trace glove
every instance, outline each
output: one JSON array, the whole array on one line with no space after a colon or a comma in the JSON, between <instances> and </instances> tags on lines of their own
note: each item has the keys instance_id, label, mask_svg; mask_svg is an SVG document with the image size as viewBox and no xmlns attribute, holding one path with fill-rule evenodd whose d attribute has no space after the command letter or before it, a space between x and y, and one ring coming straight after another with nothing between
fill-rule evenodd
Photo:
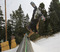
<instances>
[{"instance_id":1,"label":"glove","mask_svg":"<svg viewBox=\"0 0 60 52\"><path fill-rule=\"evenodd\" d=\"M43 21L45 21L45 17L43 16L41 16Z\"/></svg>"}]
</instances>

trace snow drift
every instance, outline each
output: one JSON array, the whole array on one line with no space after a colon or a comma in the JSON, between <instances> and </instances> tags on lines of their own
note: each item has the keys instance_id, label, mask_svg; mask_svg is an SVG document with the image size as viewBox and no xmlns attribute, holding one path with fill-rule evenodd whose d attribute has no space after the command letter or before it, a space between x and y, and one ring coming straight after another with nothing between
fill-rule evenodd
<instances>
[{"instance_id":1,"label":"snow drift","mask_svg":"<svg viewBox=\"0 0 60 52\"><path fill-rule=\"evenodd\" d=\"M60 33L55 34L53 37L45 38L41 39L35 42L30 41L32 45L32 47L34 51L35 52L60 52ZM19 46L16 47L16 48L5 51L2 52L16 52Z\"/></svg>"}]
</instances>

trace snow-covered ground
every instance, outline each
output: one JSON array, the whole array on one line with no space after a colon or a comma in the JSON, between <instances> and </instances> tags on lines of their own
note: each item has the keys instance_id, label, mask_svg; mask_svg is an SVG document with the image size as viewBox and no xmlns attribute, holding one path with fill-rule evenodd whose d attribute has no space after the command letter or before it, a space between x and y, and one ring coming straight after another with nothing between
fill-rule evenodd
<instances>
[{"instance_id":1,"label":"snow-covered ground","mask_svg":"<svg viewBox=\"0 0 60 52\"><path fill-rule=\"evenodd\" d=\"M16 52L16 50L17 50L19 46L17 46L17 47L9 50L3 51L1 52Z\"/></svg>"},{"instance_id":2,"label":"snow-covered ground","mask_svg":"<svg viewBox=\"0 0 60 52\"><path fill-rule=\"evenodd\" d=\"M60 33L58 33L53 36L54 37L44 38L39 40L34 43L32 41L32 47L33 45L34 52L60 52ZM35 48L35 46L36 46L36 47Z\"/></svg>"},{"instance_id":3,"label":"snow-covered ground","mask_svg":"<svg viewBox=\"0 0 60 52\"><path fill-rule=\"evenodd\" d=\"M60 52L60 33L55 34L53 37L45 38L41 39L35 42L32 42L31 40L31 42L34 52ZM6 51L3 52L16 52L16 51L18 47L18 46L16 48Z\"/></svg>"}]
</instances>

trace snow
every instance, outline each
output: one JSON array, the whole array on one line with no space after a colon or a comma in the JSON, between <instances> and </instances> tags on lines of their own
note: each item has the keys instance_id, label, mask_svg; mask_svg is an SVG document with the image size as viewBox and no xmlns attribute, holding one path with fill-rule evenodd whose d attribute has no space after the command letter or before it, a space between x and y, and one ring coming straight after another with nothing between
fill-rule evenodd
<instances>
[{"instance_id":1,"label":"snow","mask_svg":"<svg viewBox=\"0 0 60 52\"><path fill-rule=\"evenodd\" d=\"M37 49L40 50L37 52L41 52L40 51L43 52L60 52L60 33L55 34L53 37L45 38L44 38L35 42L35 44L39 46L41 48ZM33 44L32 46L34 46ZM34 49L35 51L35 48Z\"/></svg>"},{"instance_id":2,"label":"snow","mask_svg":"<svg viewBox=\"0 0 60 52\"><path fill-rule=\"evenodd\" d=\"M17 50L19 46L16 46L18 47L5 51L2 52L16 52L16 50Z\"/></svg>"},{"instance_id":3,"label":"snow","mask_svg":"<svg viewBox=\"0 0 60 52\"><path fill-rule=\"evenodd\" d=\"M31 42L34 52L60 52L60 33L58 33L53 36L48 38L44 38L39 40L35 42L32 42L31 40ZM16 48L6 51L3 52L16 52L16 51L18 47L18 46Z\"/></svg>"}]
</instances>

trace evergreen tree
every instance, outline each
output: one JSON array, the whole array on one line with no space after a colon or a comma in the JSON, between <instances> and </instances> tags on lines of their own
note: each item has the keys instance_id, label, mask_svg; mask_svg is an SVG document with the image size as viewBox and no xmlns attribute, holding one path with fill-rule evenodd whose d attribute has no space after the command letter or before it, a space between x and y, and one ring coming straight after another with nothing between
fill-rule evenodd
<instances>
[{"instance_id":1,"label":"evergreen tree","mask_svg":"<svg viewBox=\"0 0 60 52\"><path fill-rule=\"evenodd\" d=\"M15 30L17 34L20 30L20 29L23 25L23 18L24 16L23 11L21 7L21 4L18 9L18 11L17 9L14 13L14 10L12 14L10 14L12 20L15 21L16 24L15 29Z\"/></svg>"},{"instance_id":2,"label":"evergreen tree","mask_svg":"<svg viewBox=\"0 0 60 52\"><path fill-rule=\"evenodd\" d=\"M52 35L53 30L52 29L50 22L48 26L47 29L48 27L47 33L48 35Z\"/></svg>"},{"instance_id":3,"label":"evergreen tree","mask_svg":"<svg viewBox=\"0 0 60 52\"><path fill-rule=\"evenodd\" d=\"M24 26L27 26L29 23L29 15L27 14L23 21L24 21Z\"/></svg>"},{"instance_id":4,"label":"evergreen tree","mask_svg":"<svg viewBox=\"0 0 60 52\"><path fill-rule=\"evenodd\" d=\"M11 39L12 32L12 28L10 22L10 20L8 20L7 23L7 33L8 41L12 40Z\"/></svg>"},{"instance_id":5,"label":"evergreen tree","mask_svg":"<svg viewBox=\"0 0 60 52\"><path fill-rule=\"evenodd\" d=\"M47 15L47 10L46 12L44 3L40 3L39 8L40 9L42 14L43 14L46 19L46 21L45 22L41 20L40 19L39 30L39 34L42 35L46 35L47 33L48 28L47 30L48 24L47 20L48 22Z\"/></svg>"},{"instance_id":6,"label":"evergreen tree","mask_svg":"<svg viewBox=\"0 0 60 52\"><path fill-rule=\"evenodd\" d=\"M1 9L1 5L0 8L0 33L1 31L0 36L0 40L5 38L3 37L5 36L4 33L4 27L5 23L3 22L5 22L3 18L3 14Z\"/></svg>"},{"instance_id":7,"label":"evergreen tree","mask_svg":"<svg viewBox=\"0 0 60 52\"><path fill-rule=\"evenodd\" d=\"M45 16L46 19L47 16L47 10L46 12L44 3L40 3L39 8L44 16Z\"/></svg>"},{"instance_id":8,"label":"evergreen tree","mask_svg":"<svg viewBox=\"0 0 60 52\"><path fill-rule=\"evenodd\" d=\"M59 0L52 0L51 4L50 5L49 12L50 18L50 22L53 32L54 33L58 32L60 28L59 27L60 23L59 22L60 17L59 16L60 11L58 10L60 10L59 7Z\"/></svg>"},{"instance_id":9,"label":"evergreen tree","mask_svg":"<svg viewBox=\"0 0 60 52\"><path fill-rule=\"evenodd\" d=\"M10 14L11 20L13 21L13 25L15 21L15 33L14 33L16 37L17 40L21 40L25 32L24 30L26 29L24 26L25 22L24 20L26 20L23 18L29 19L25 17L23 11L21 7L21 4L18 9L12 12L12 14ZM19 43L19 41L16 42ZM20 36L20 37L19 38L19 36Z\"/></svg>"}]
</instances>

